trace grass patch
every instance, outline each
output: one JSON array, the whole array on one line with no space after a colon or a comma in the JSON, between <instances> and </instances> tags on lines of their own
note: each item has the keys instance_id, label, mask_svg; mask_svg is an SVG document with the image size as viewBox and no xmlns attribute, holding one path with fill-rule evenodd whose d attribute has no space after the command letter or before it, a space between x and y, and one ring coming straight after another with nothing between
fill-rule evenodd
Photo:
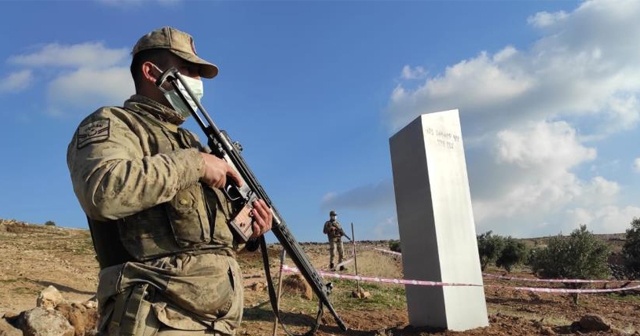
<instances>
[{"instance_id":1,"label":"grass patch","mask_svg":"<svg viewBox=\"0 0 640 336\"><path fill-rule=\"evenodd\" d=\"M614 293L610 293L605 295L607 296L607 297L614 300L623 302L636 303L640 303L640 295L636 294L626 294Z\"/></svg>"},{"instance_id":2,"label":"grass patch","mask_svg":"<svg viewBox=\"0 0 640 336\"><path fill-rule=\"evenodd\" d=\"M358 274L365 276L375 276L383 278L402 278L402 267L400 258L391 255L376 251L368 250L357 251L357 260ZM350 269L348 273L351 274L355 272L355 262L348 265Z\"/></svg>"},{"instance_id":3,"label":"grass patch","mask_svg":"<svg viewBox=\"0 0 640 336\"><path fill-rule=\"evenodd\" d=\"M333 282L334 288L328 299L337 310L366 310L401 309L406 307L406 300L405 291L403 286L384 286L373 284L360 283L360 286L363 290L368 292L372 295L365 299L356 298L352 296L352 292L357 289L355 282L342 280ZM314 294L314 300L308 300L298 295L291 293L282 293L280 308L286 311L299 311L312 312L317 310L318 300Z\"/></svg>"},{"instance_id":4,"label":"grass patch","mask_svg":"<svg viewBox=\"0 0 640 336\"><path fill-rule=\"evenodd\" d=\"M332 300L343 309L354 310L373 310L396 309L406 308L406 299L404 286L396 285L380 285L368 283L360 283L360 288L372 295L365 299L356 298L351 295L353 291L357 290L357 285L351 281L343 285L344 290L332 293Z\"/></svg>"},{"instance_id":5,"label":"grass patch","mask_svg":"<svg viewBox=\"0 0 640 336\"><path fill-rule=\"evenodd\" d=\"M20 280L18 279L0 279L0 284L9 284L14 283Z\"/></svg>"},{"instance_id":6,"label":"grass patch","mask_svg":"<svg viewBox=\"0 0 640 336\"><path fill-rule=\"evenodd\" d=\"M324 281L333 283L333 290L328 299L336 310L351 310L370 311L390 309L402 309L406 308L405 286L401 285L359 281L347 279L338 279L327 276ZM402 278L402 268L399 260L392 256L388 256L372 250L365 250L357 252L358 274L366 277L395 278ZM314 296L314 300L307 300L295 293L288 293L286 291L282 294L280 306L282 311L297 312L303 312L307 314L316 314L318 306L318 299ZM364 291L368 292L370 296L364 299L354 297L353 292L358 290L358 286ZM340 273L347 275L355 275L355 262L347 264L348 270Z\"/></svg>"},{"instance_id":7,"label":"grass patch","mask_svg":"<svg viewBox=\"0 0 640 336\"><path fill-rule=\"evenodd\" d=\"M27 287L16 287L18 288L13 288L12 291L13 293L21 295L36 295L40 293L40 291L36 289Z\"/></svg>"},{"instance_id":8,"label":"grass patch","mask_svg":"<svg viewBox=\"0 0 640 336\"><path fill-rule=\"evenodd\" d=\"M65 252L69 252L75 255L92 255L95 253L92 241L89 239L78 239L66 245L61 245L61 250Z\"/></svg>"},{"instance_id":9,"label":"grass patch","mask_svg":"<svg viewBox=\"0 0 640 336\"><path fill-rule=\"evenodd\" d=\"M265 321L269 320L273 318L273 312L271 308L271 304L269 302L265 302L265 303L258 306L253 307L244 309L243 319L251 321L261 320ZM243 322L244 325L244 320Z\"/></svg>"}]
</instances>

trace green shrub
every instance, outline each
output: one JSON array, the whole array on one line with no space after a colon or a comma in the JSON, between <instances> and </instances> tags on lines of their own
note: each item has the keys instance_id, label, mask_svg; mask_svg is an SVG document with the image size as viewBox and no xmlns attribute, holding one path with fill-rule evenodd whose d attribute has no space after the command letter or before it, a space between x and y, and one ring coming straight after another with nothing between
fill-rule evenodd
<instances>
[{"instance_id":1,"label":"green shrub","mask_svg":"<svg viewBox=\"0 0 640 336\"><path fill-rule=\"evenodd\" d=\"M400 241L393 241L393 240L389 242L389 249L392 251L399 252L399 253L401 252L401 248Z\"/></svg>"},{"instance_id":2,"label":"green shrub","mask_svg":"<svg viewBox=\"0 0 640 336\"><path fill-rule=\"evenodd\" d=\"M634 218L631 223L631 228L626 230L626 239L622 249L622 253L623 257L625 270L630 279L636 279L640 278L640 218Z\"/></svg>"},{"instance_id":3,"label":"green shrub","mask_svg":"<svg viewBox=\"0 0 640 336\"><path fill-rule=\"evenodd\" d=\"M493 263L497 260L501 253L505 245L505 241L503 237L496 235L497 236L492 235L492 230L482 234L477 237L477 241L481 268L484 271L489 264Z\"/></svg>"},{"instance_id":4,"label":"green shrub","mask_svg":"<svg viewBox=\"0 0 640 336\"><path fill-rule=\"evenodd\" d=\"M546 248L537 250L535 254L532 255L531 266L534 273L541 278L554 279L600 279L607 278L610 274L610 270L608 266L607 260L610 253L610 247L604 242L596 237L586 229L586 225L581 225L579 229L574 230L567 238L559 235L550 239ZM581 288L583 283L565 283L565 286L572 288ZM578 295L574 294L574 302L578 304Z\"/></svg>"},{"instance_id":5,"label":"green shrub","mask_svg":"<svg viewBox=\"0 0 640 336\"><path fill-rule=\"evenodd\" d=\"M504 241L504 246L498 257L496 261L496 266L504 268L507 272L511 272L513 266L520 264L526 261L528 254L528 250L526 246L523 242L517 240L511 237L507 237Z\"/></svg>"}]
</instances>

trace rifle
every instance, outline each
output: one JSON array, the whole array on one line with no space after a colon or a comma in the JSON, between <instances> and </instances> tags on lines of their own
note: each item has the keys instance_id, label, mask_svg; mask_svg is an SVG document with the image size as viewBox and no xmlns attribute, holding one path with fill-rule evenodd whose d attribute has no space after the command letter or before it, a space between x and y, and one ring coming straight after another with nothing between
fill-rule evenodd
<instances>
[{"instance_id":1,"label":"rifle","mask_svg":"<svg viewBox=\"0 0 640 336\"><path fill-rule=\"evenodd\" d=\"M164 72L156 82L156 86L160 87L167 81L171 84L190 111L192 115L207 137L209 147L214 155L224 160L238 172L242 180L242 187L238 187L232 179L228 179L223 191L236 210L232 220L228 223L239 238L246 242L252 233L250 213L253 201L259 199L264 200L271 209L273 217L272 231L311 287L319 299L319 309L314 328L306 335L312 335L318 328L323 311L323 306L327 307L341 330L346 331L347 327L337 314L328 297L332 287L331 283L324 285L320 276L286 225L282 217L240 154L242 147L237 143L232 141L226 132L219 130L211 118L185 82L182 74L175 68L170 68ZM271 278L265 239L264 235L259 238L266 276L269 284L269 294L274 314L278 317L280 312L276 305L275 290ZM192 98L202 116L190 105L185 95L185 91ZM279 318L281 325L283 320Z\"/></svg>"},{"instance_id":2,"label":"rifle","mask_svg":"<svg viewBox=\"0 0 640 336\"><path fill-rule=\"evenodd\" d=\"M345 237L350 241L352 241L352 239L346 234L342 228L339 228L338 231L340 235Z\"/></svg>"}]
</instances>

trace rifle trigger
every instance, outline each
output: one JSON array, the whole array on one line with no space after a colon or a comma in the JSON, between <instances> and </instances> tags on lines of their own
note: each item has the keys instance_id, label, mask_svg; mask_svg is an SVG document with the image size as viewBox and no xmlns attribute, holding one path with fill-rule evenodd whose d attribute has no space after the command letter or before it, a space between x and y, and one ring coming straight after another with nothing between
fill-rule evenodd
<instances>
[{"instance_id":1,"label":"rifle trigger","mask_svg":"<svg viewBox=\"0 0 640 336\"><path fill-rule=\"evenodd\" d=\"M230 201L234 202L242 198L242 196L239 191L238 188L234 187L233 185L229 183L223 190L223 192L225 195Z\"/></svg>"}]
</instances>

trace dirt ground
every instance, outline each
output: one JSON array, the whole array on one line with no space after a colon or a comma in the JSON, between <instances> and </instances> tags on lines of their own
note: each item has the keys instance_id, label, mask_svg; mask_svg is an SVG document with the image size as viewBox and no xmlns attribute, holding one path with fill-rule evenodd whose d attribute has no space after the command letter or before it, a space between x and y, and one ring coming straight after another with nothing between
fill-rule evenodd
<instances>
[{"instance_id":1,"label":"dirt ground","mask_svg":"<svg viewBox=\"0 0 640 336\"><path fill-rule=\"evenodd\" d=\"M367 306L366 298L356 305L346 305L344 300L336 301L334 307L349 329L345 333L338 328L331 314L325 311L323 322L315 334L320 336L341 335L361 336L434 335L556 335L583 334L575 325L583 316L593 314L600 316L611 326L611 330L590 332L589 335L640 335L640 292L630 292L626 295L614 294L582 294L578 305L573 304L573 299L566 294L536 293L529 291L512 289L516 286L546 286L550 285L485 277L485 292L489 317L489 326L461 332L456 332L410 327L406 306L397 304L382 308L378 305ZM37 295L46 287L53 284L68 301L85 301L92 298L97 284L98 267L94 257L90 237L87 230L67 229L52 226L26 225L13 221L0 220L0 314L21 312L35 307ZM243 254L239 257L245 277L245 316L240 335L273 335L274 319L268 300L268 293L255 285L265 282L259 253ZM315 317L314 313L301 308L286 311L283 307L283 319L290 330L298 335L305 332ZM301 244L312 262L319 269L323 269L328 261L326 244ZM273 276L277 278L279 266L277 245L271 247L271 267ZM374 247L385 247L381 242L364 242L358 244L358 251L372 251ZM394 262L388 255L381 253L378 258L381 263ZM524 272L509 275L519 277L532 277ZM386 275L360 273L360 275L386 277ZM277 335L286 335L279 324ZM345 274L353 273L351 266ZM489 270L496 274L502 274L497 270ZM401 277L401 264L397 276Z\"/></svg>"}]
</instances>

